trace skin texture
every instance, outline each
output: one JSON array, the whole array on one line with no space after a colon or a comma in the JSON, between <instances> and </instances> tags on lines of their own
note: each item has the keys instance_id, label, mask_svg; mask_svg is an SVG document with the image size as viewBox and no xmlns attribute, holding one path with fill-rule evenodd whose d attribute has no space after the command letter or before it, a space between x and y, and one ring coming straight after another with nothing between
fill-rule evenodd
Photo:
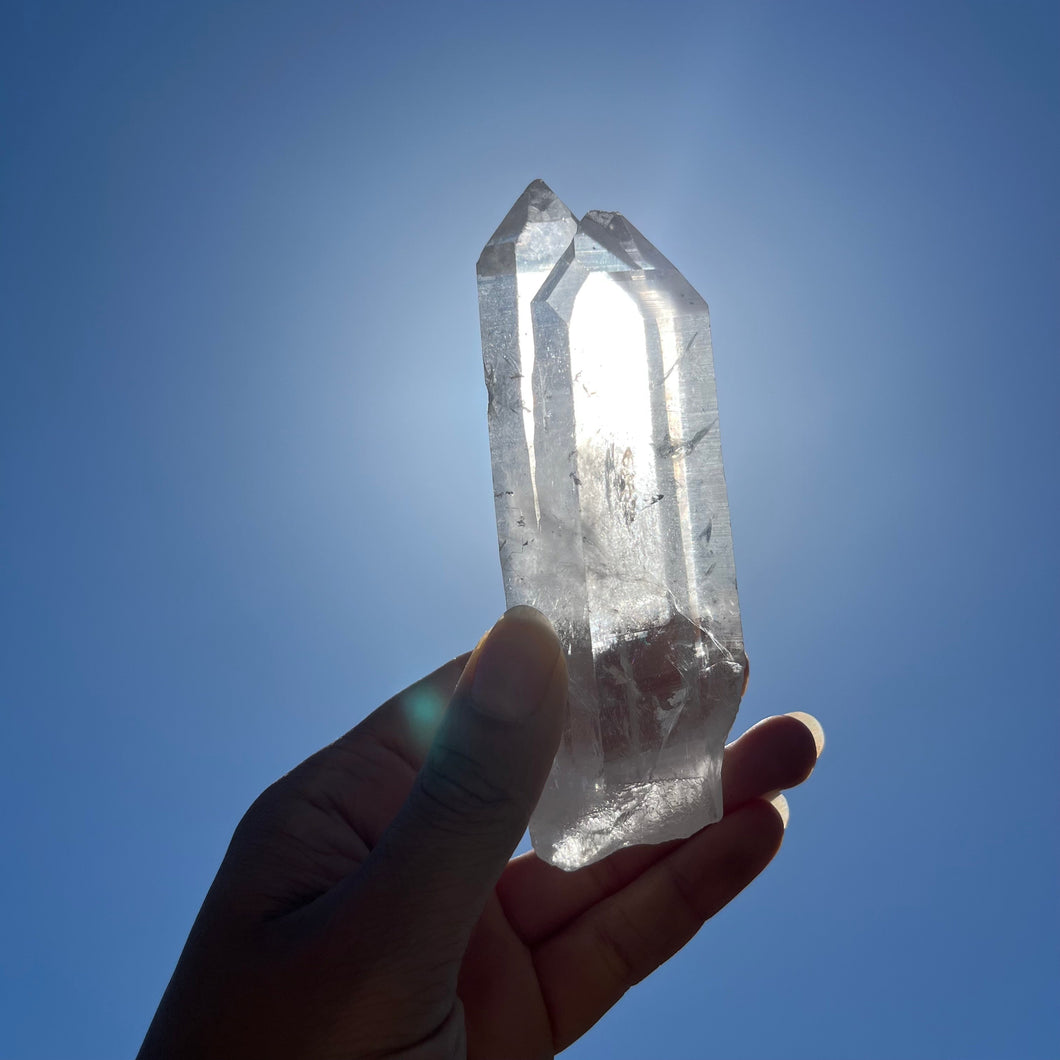
<instances>
[{"instance_id":1,"label":"skin texture","mask_svg":"<svg viewBox=\"0 0 1060 1060\"><path fill-rule=\"evenodd\" d=\"M725 817L687 840L626 850L569 874L528 855L509 861L542 788L559 740L567 689L565 662L551 627L538 612L522 607L509 611L471 654L452 661L387 702L352 730L265 790L240 822L139 1053L140 1060L396 1057L551 1057L586 1032L630 988L672 955L764 868L780 847L784 825L769 796L808 777L819 753L820 729L806 715L773 717L759 724L727 749L724 768Z\"/></svg>"}]
</instances>

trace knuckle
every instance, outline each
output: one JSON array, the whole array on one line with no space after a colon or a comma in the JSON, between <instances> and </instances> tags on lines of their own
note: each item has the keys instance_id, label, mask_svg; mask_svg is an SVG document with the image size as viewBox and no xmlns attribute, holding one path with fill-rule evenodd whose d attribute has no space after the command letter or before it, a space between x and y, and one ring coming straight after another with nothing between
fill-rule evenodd
<instances>
[{"instance_id":1,"label":"knuckle","mask_svg":"<svg viewBox=\"0 0 1060 1060\"><path fill-rule=\"evenodd\" d=\"M676 918L692 930L699 926L705 918L705 912L701 910L703 885L699 878L670 864L665 877L670 891L670 905Z\"/></svg>"},{"instance_id":2,"label":"knuckle","mask_svg":"<svg viewBox=\"0 0 1060 1060\"><path fill-rule=\"evenodd\" d=\"M596 948L615 983L624 991L639 982L647 974L644 954L647 944L640 927L634 920L615 907L608 917L601 918L596 930Z\"/></svg>"},{"instance_id":3,"label":"knuckle","mask_svg":"<svg viewBox=\"0 0 1060 1060\"><path fill-rule=\"evenodd\" d=\"M286 802L284 781L282 779L272 784L258 795L245 812L235 828L234 839L247 840L259 837L276 829L278 821L282 818Z\"/></svg>"},{"instance_id":4,"label":"knuckle","mask_svg":"<svg viewBox=\"0 0 1060 1060\"><path fill-rule=\"evenodd\" d=\"M424 769L420 772L417 783L420 791L430 809L436 827L449 828L463 833L477 821L484 824L499 819L507 819L523 812L519 799L505 782L505 778L492 766L487 766L465 753L443 744L436 744L432 750Z\"/></svg>"}]
</instances>

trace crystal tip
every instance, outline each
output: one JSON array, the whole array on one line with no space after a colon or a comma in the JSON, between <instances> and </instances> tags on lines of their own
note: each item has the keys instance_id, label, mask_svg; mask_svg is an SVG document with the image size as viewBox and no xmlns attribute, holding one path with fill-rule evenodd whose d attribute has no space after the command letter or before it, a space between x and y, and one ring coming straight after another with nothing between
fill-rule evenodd
<instances>
[{"instance_id":1,"label":"crystal tip","mask_svg":"<svg viewBox=\"0 0 1060 1060\"><path fill-rule=\"evenodd\" d=\"M538 178L529 184L513 205L486 245L484 253L491 247L517 240L529 225L551 222L569 223L573 233L576 221L572 212L542 179Z\"/></svg>"},{"instance_id":2,"label":"crystal tip","mask_svg":"<svg viewBox=\"0 0 1060 1060\"><path fill-rule=\"evenodd\" d=\"M616 211L592 210L585 215L585 221L604 229L620 240L627 243L647 243L645 237L620 213Z\"/></svg>"},{"instance_id":3,"label":"crystal tip","mask_svg":"<svg viewBox=\"0 0 1060 1060\"><path fill-rule=\"evenodd\" d=\"M584 216L581 227L588 235L617 256L635 267L645 269L673 269L672 265L622 214L615 211L591 210Z\"/></svg>"},{"instance_id":4,"label":"crystal tip","mask_svg":"<svg viewBox=\"0 0 1060 1060\"><path fill-rule=\"evenodd\" d=\"M529 184L517 201L516 207L524 206L528 222L543 221L574 216L571 212L544 180L537 178Z\"/></svg>"}]
</instances>

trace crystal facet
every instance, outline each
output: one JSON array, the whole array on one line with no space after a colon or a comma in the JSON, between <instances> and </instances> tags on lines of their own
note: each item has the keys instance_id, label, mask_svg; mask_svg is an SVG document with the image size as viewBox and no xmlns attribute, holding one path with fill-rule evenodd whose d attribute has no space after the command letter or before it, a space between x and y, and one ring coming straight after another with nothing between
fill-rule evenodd
<instances>
[{"instance_id":1,"label":"crystal facet","mask_svg":"<svg viewBox=\"0 0 1060 1060\"><path fill-rule=\"evenodd\" d=\"M739 705L746 674L721 448L707 305L671 264L620 214L592 211L575 227L573 215L541 181L533 182L484 248L477 268L499 542L507 604L531 604L550 617L568 653L570 697L562 744L530 827L536 853L556 866L573 870L628 845L685 837L721 817L721 766L725 740Z\"/></svg>"}]
</instances>

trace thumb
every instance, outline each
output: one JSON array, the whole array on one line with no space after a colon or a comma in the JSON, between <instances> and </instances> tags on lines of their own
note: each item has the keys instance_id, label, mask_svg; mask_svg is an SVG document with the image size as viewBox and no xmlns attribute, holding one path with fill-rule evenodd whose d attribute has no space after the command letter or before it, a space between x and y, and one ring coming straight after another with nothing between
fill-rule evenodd
<instances>
[{"instance_id":1,"label":"thumb","mask_svg":"<svg viewBox=\"0 0 1060 1060\"><path fill-rule=\"evenodd\" d=\"M474 651L458 683L445 716L407 800L365 865L367 881L390 915L399 914L403 933L414 946L430 939L430 959L459 959L487 898L525 830L558 748L567 696L567 671L561 647L549 621L532 607L520 606L508 610Z\"/></svg>"}]
</instances>

